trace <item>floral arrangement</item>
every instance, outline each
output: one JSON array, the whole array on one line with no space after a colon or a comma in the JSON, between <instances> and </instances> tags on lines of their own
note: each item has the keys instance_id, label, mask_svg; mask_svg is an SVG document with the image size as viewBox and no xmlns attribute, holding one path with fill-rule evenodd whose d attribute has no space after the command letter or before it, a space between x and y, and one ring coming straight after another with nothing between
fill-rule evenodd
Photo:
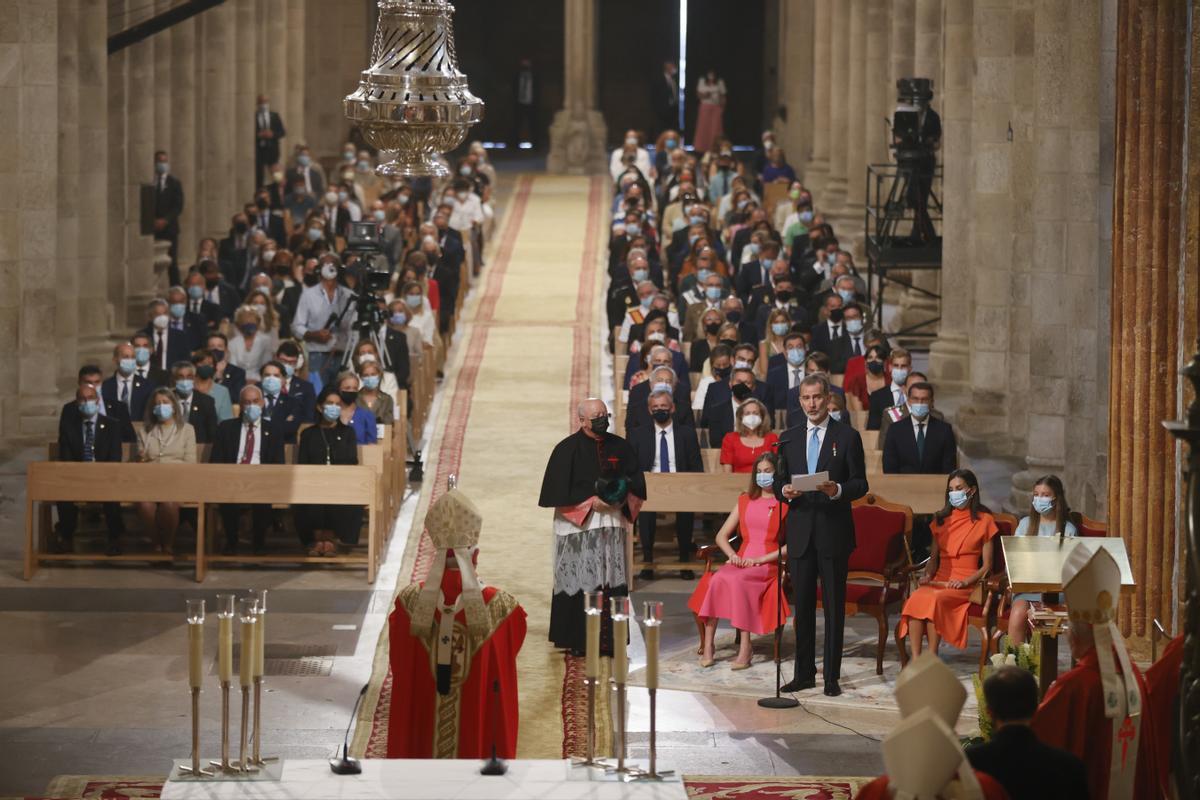
<instances>
[{"instance_id":1,"label":"floral arrangement","mask_svg":"<svg viewBox=\"0 0 1200 800\"><path fill-rule=\"evenodd\" d=\"M1041 634L1035 632L1031 641L1014 647L1006 634L1002 639L997 652L990 657L990 664L985 667L982 674L977 673L972 676L973 686L977 701L978 711L979 735L965 740L963 746L969 746L990 740L993 730L993 725L987 706L983 690L983 683L990 675L1003 666L1015 666L1030 672L1037 678L1041 652Z\"/></svg>"}]
</instances>

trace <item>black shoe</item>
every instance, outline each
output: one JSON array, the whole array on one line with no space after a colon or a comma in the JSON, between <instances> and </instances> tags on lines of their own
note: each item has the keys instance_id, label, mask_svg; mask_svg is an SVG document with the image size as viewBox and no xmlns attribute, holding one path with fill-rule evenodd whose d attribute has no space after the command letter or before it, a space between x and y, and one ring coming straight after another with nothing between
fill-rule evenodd
<instances>
[{"instance_id":1,"label":"black shoe","mask_svg":"<svg viewBox=\"0 0 1200 800\"><path fill-rule=\"evenodd\" d=\"M412 483L419 483L423 482L423 467L421 461L416 461L410 469L408 479Z\"/></svg>"},{"instance_id":2,"label":"black shoe","mask_svg":"<svg viewBox=\"0 0 1200 800\"><path fill-rule=\"evenodd\" d=\"M106 551L106 555L111 556L119 556L123 554L123 551L119 543L115 542L111 542L108 546Z\"/></svg>"},{"instance_id":3,"label":"black shoe","mask_svg":"<svg viewBox=\"0 0 1200 800\"><path fill-rule=\"evenodd\" d=\"M684 580L695 580L695 575L694 571L689 569L685 569L680 571L680 578Z\"/></svg>"},{"instance_id":4,"label":"black shoe","mask_svg":"<svg viewBox=\"0 0 1200 800\"><path fill-rule=\"evenodd\" d=\"M639 571L638 578L640 580L646 581L655 580L656 574L652 568L644 568Z\"/></svg>"},{"instance_id":5,"label":"black shoe","mask_svg":"<svg viewBox=\"0 0 1200 800\"><path fill-rule=\"evenodd\" d=\"M52 547L54 554L64 554L73 553L74 550L73 539L69 538L57 537L54 542Z\"/></svg>"},{"instance_id":6,"label":"black shoe","mask_svg":"<svg viewBox=\"0 0 1200 800\"><path fill-rule=\"evenodd\" d=\"M824 687L824 693L826 696L833 697L839 696L843 693L837 681L833 681L831 682L827 682Z\"/></svg>"},{"instance_id":7,"label":"black shoe","mask_svg":"<svg viewBox=\"0 0 1200 800\"><path fill-rule=\"evenodd\" d=\"M815 678L810 678L804 679L796 678L780 687L780 692L791 693L815 688L816 685Z\"/></svg>"}]
</instances>

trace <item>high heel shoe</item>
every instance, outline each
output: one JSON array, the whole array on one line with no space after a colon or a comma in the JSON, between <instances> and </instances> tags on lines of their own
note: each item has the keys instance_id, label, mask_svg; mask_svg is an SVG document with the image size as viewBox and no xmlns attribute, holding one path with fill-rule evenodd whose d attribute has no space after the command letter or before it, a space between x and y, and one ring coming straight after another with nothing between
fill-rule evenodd
<instances>
[{"instance_id":1,"label":"high heel shoe","mask_svg":"<svg viewBox=\"0 0 1200 800\"><path fill-rule=\"evenodd\" d=\"M699 665L703 668L708 668L714 666L715 660L710 658L706 659L702 657L699 661Z\"/></svg>"},{"instance_id":2,"label":"high heel shoe","mask_svg":"<svg viewBox=\"0 0 1200 800\"><path fill-rule=\"evenodd\" d=\"M731 671L738 671L748 669L753 662L749 661L743 664L741 663L733 663L731 666Z\"/></svg>"}]
</instances>

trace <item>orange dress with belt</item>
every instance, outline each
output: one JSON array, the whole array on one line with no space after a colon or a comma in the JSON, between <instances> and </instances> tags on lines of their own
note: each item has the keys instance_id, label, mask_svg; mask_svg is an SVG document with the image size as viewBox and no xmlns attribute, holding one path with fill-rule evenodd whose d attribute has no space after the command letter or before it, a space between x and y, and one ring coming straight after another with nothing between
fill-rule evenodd
<instances>
[{"instance_id":1,"label":"orange dress with belt","mask_svg":"<svg viewBox=\"0 0 1200 800\"><path fill-rule=\"evenodd\" d=\"M932 579L933 584L956 580L966 580L979 570L983 546L999 533L993 515L980 511L978 519L972 520L970 510L956 509L940 524L934 522L931 526L933 537L939 549L939 563L937 572ZM903 606L899 637L907 636L908 619L920 619L932 621L939 636L958 650L966 647L968 635L967 619L972 587L955 589L943 586L925 585L913 592Z\"/></svg>"}]
</instances>

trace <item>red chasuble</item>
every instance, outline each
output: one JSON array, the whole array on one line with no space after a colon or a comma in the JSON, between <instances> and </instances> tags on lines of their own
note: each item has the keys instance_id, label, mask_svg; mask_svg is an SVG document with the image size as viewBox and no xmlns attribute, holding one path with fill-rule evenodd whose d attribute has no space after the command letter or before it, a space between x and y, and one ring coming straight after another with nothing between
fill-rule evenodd
<instances>
[{"instance_id":1,"label":"red chasuble","mask_svg":"<svg viewBox=\"0 0 1200 800\"><path fill-rule=\"evenodd\" d=\"M887 775L877 778L862 787L855 796L855 800L892 800L892 796L889 791ZM1009 796L1000 783L986 773L976 771L975 774L980 784L985 800L1010 800Z\"/></svg>"},{"instance_id":2,"label":"red chasuble","mask_svg":"<svg viewBox=\"0 0 1200 800\"><path fill-rule=\"evenodd\" d=\"M1078 756L1085 763L1091 796L1103 800L1108 797L1111 763L1111 758L1131 757L1132 753L1113 753L1112 720L1106 717L1104 711L1104 696L1097 654L1094 648L1079 660L1075 667L1058 678L1046 694L1032 721L1032 727L1039 740L1048 745L1066 750ZM1136 666L1131 664L1142 696L1142 715L1137 738L1136 767L1133 798L1151 800L1159 797L1159 789L1156 729L1145 680ZM1119 730L1118 742L1133 741L1134 733L1130 724L1127 737ZM1120 661L1116 660L1116 667L1120 671Z\"/></svg>"},{"instance_id":3,"label":"red chasuble","mask_svg":"<svg viewBox=\"0 0 1200 800\"><path fill-rule=\"evenodd\" d=\"M1171 774L1172 745L1177 721L1176 703L1180 689L1180 677L1183 658L1183 635L1179 635L1170 642L1157 660L1145 672L1145 681L1149 697L1147 705L1155 730L1158 761L1157 766L1158 775L1165 788Z\"/></svg>"},{"instance_id":4,"label":"red chasuble","mask_svg":"<svg viewBox=\"0 0 1200 800\"><path fill-rule=\"evenodd\" d=\"M413 637L410 625L411 613L421 586L415 583L402 590L389 620L390 664L393 679L388 732L388 758L490 758L494 741L498 757L514 759L518 732L518 693L516 659L526 634L526 614L511 595L490 586L482 588L487 611L490 635L476 642L466 627L465 613L460 610L455 618L449 694L437 693L435 640L441 617L440 607L435 613L431 629ZM446 569L441 586L446 606L456 603L461 589L461 576L457 569Z\"/></svg>"}]
</instances>

